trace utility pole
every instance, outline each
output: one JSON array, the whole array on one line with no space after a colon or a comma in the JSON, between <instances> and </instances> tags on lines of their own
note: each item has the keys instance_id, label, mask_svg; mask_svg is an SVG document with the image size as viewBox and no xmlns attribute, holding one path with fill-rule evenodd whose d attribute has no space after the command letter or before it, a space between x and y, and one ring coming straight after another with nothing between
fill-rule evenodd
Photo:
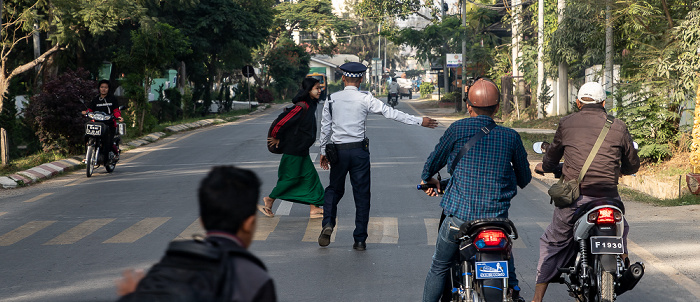
<instances>
[{"instance_id":1,"label":"utility pole","mask_svg":"<svg viewBox=\"0 0 700 302\"><path fill-rule=\"evenodd\" d=\"M518 59L521 55L521 35L520 28L522 21L521 13L522 9L520 0L511 0L511 8L513 22L512 23L512 38L511 42L512 46L512 63L513 99L514 107L517 118L520 118L520 112L524 109L520 107L521 101L520 95L522 95L524 91L524 86L521 89L522 75L518 61Z\"/></svg>"},{"instance_id":2,"label":"utility pole","mask_svg":"<svg viewBox=\"0 0 700 302\"><path fill-rule=\"evenodd\" d=\"M614 70L613 55L614 50L613 47L613 33L610 0L606 0L606 38L605 61L605 91L612 94L613 90L613 74ZM614 108L614 100L610 100L612 101L606 102L606 109Z\"/></svg>"},{"instance_id":3,"label":"utility pole","mask_svg":"<svg viewBox=\"0 0 700 302\"><path fill-rule=\"evenodd\" d=\"M465 98L466 78L466 40L467 36L466 21L466 9L467 1L465 0L462 3L462 25L463 29L462 44L462 73L461 88L462 86L461 93L461 99L456 102L456 106L455 111L460 113L462 110L462 103Z\"/></svg>"},{"instance_id":4,"label":"utility pole","mask_svg":"<svg viewBox=\"0 0 700 302\"><path fill-rule=\"evenodd\" d=\"M544 20L544 0L539 0L538 3L538 55L537 64L538 68L537 79L538 79L537 86L537 114L538 118L544 118L544 110L543 105L540 98L543 92L542 87L544 83L544 79L543 44Z\"/></svg>"},{"instance_id":5,"label":"utility pole","mask_svg":"<svg viewBox=\"0 0 700 302\"><path fill-rule=\"evenodd\" d=\"M443 80L444 90L445 94L449 92L449 76L447 64L447 53L448 49L447 42L446 40L443 46L443 54L444 58L443 63ZM446 8L444 0L441 0L442 4L441 8L442 10L442 18L441 22L444 22L446 15Z\"/></svg>"},{"instance_id":6,"label":"utility pole","mask_svg":"<svg viewBox=\"0 0 700 302\"><path fill-rule=\"evenodd\" d=\"M379 65L381 65L377 73L377 94L381 94L381 86L382 82L381 79L383 71L383 65L381 61L381 34L380 36L381 28L381 22L379 23L378 34L379 42L378 51Z\"/></svg>"},{"instance_id":7,"label":"utility pole","mask_svg":"<svg viewBox=\"0 0 700 302\"><path fill-rule=\"evenodd\" d=\"M560 115L566 114L568 101L568 64L564 61L559 62L558 71L558 98L556 103L556 107L555 114ZM562 23L564 18L564 13L566 6L566 0L558 0L558 12L559 10L558 21L560 27Z\"/></svg>"}]
</instances>

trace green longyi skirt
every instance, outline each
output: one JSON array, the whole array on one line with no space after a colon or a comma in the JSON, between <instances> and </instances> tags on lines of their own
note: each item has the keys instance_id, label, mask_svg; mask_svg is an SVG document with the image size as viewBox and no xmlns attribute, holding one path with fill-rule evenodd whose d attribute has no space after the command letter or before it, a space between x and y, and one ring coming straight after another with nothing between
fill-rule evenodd
<instances>
[{"instance_id":1,"label":"green longyi skirt","mask_svg":"<svg viewBox=\"0 0 700 302\"><path fill-rule=\"evenodd\" d=\"M285 200L292 202L322 206L324 202L324 189L321 183L317 172L309 156L299 156L283 154L278 170L278 180L275 187L268 197Z\"/></svg>"}]
</instances>

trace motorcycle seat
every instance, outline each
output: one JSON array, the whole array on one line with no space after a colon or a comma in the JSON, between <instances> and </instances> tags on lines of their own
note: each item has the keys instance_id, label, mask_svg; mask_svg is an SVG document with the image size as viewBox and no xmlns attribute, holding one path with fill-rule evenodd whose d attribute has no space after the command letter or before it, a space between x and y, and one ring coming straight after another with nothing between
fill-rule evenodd
<instances>
[{"instance_id":1,"label":"motorcycle seat","mask_svg":"<svg viewBox=\"0 0 700 302\"><path fill-rule=\"evenodd\" d=\"M472 236L481 229L487 227L497 227L506 230L509 235L513 235L515 240L518 238L518 234L513 222L506 218L483 218L465 222L461 225L458 237L466 235Z\"/></svg>"}]
</instances>

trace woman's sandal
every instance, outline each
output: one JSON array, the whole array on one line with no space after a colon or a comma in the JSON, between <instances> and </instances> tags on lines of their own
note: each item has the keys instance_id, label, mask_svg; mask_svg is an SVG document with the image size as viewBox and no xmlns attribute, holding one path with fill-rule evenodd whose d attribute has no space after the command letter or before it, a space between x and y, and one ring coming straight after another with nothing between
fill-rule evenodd
<instances>
[{"instance_id":1,"label":"woman's sandal","mask_svg":"<svg viewBox=\"0 0 700 302\"><path fill-rule=\"evenodd\" d=\"M259 211L263 214L268 217L274 217L274 213L271 210L271 209L263 205L258 204L257 207Z\"/></svg>"}]
</instances>

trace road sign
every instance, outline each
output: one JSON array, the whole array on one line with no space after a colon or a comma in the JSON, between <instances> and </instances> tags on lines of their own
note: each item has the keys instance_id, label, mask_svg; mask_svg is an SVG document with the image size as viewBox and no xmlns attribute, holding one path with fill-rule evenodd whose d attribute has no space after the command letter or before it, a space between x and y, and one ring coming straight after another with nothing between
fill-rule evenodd
<instances>
[{"instance_id":1,"label":"road sign","mask_svg":"<svg viewBox=\"0 0 700 302\"><path fill-rule=\"evenodd\" d=\"M249 65L245 65L242 70L243 75L248 78L254 76L255 72L253 66Z\"/></svg>"},{"instance_id":2,"label":"road sign","mask_svg":"<svg viewBox=\"0 0 700 302\"><path fill-rule=\"evenodd\" d=\"M462 54L447 54L447 67L451 68L456 67L460 67L462 64Z\"/></svg>"}]
</instances>

